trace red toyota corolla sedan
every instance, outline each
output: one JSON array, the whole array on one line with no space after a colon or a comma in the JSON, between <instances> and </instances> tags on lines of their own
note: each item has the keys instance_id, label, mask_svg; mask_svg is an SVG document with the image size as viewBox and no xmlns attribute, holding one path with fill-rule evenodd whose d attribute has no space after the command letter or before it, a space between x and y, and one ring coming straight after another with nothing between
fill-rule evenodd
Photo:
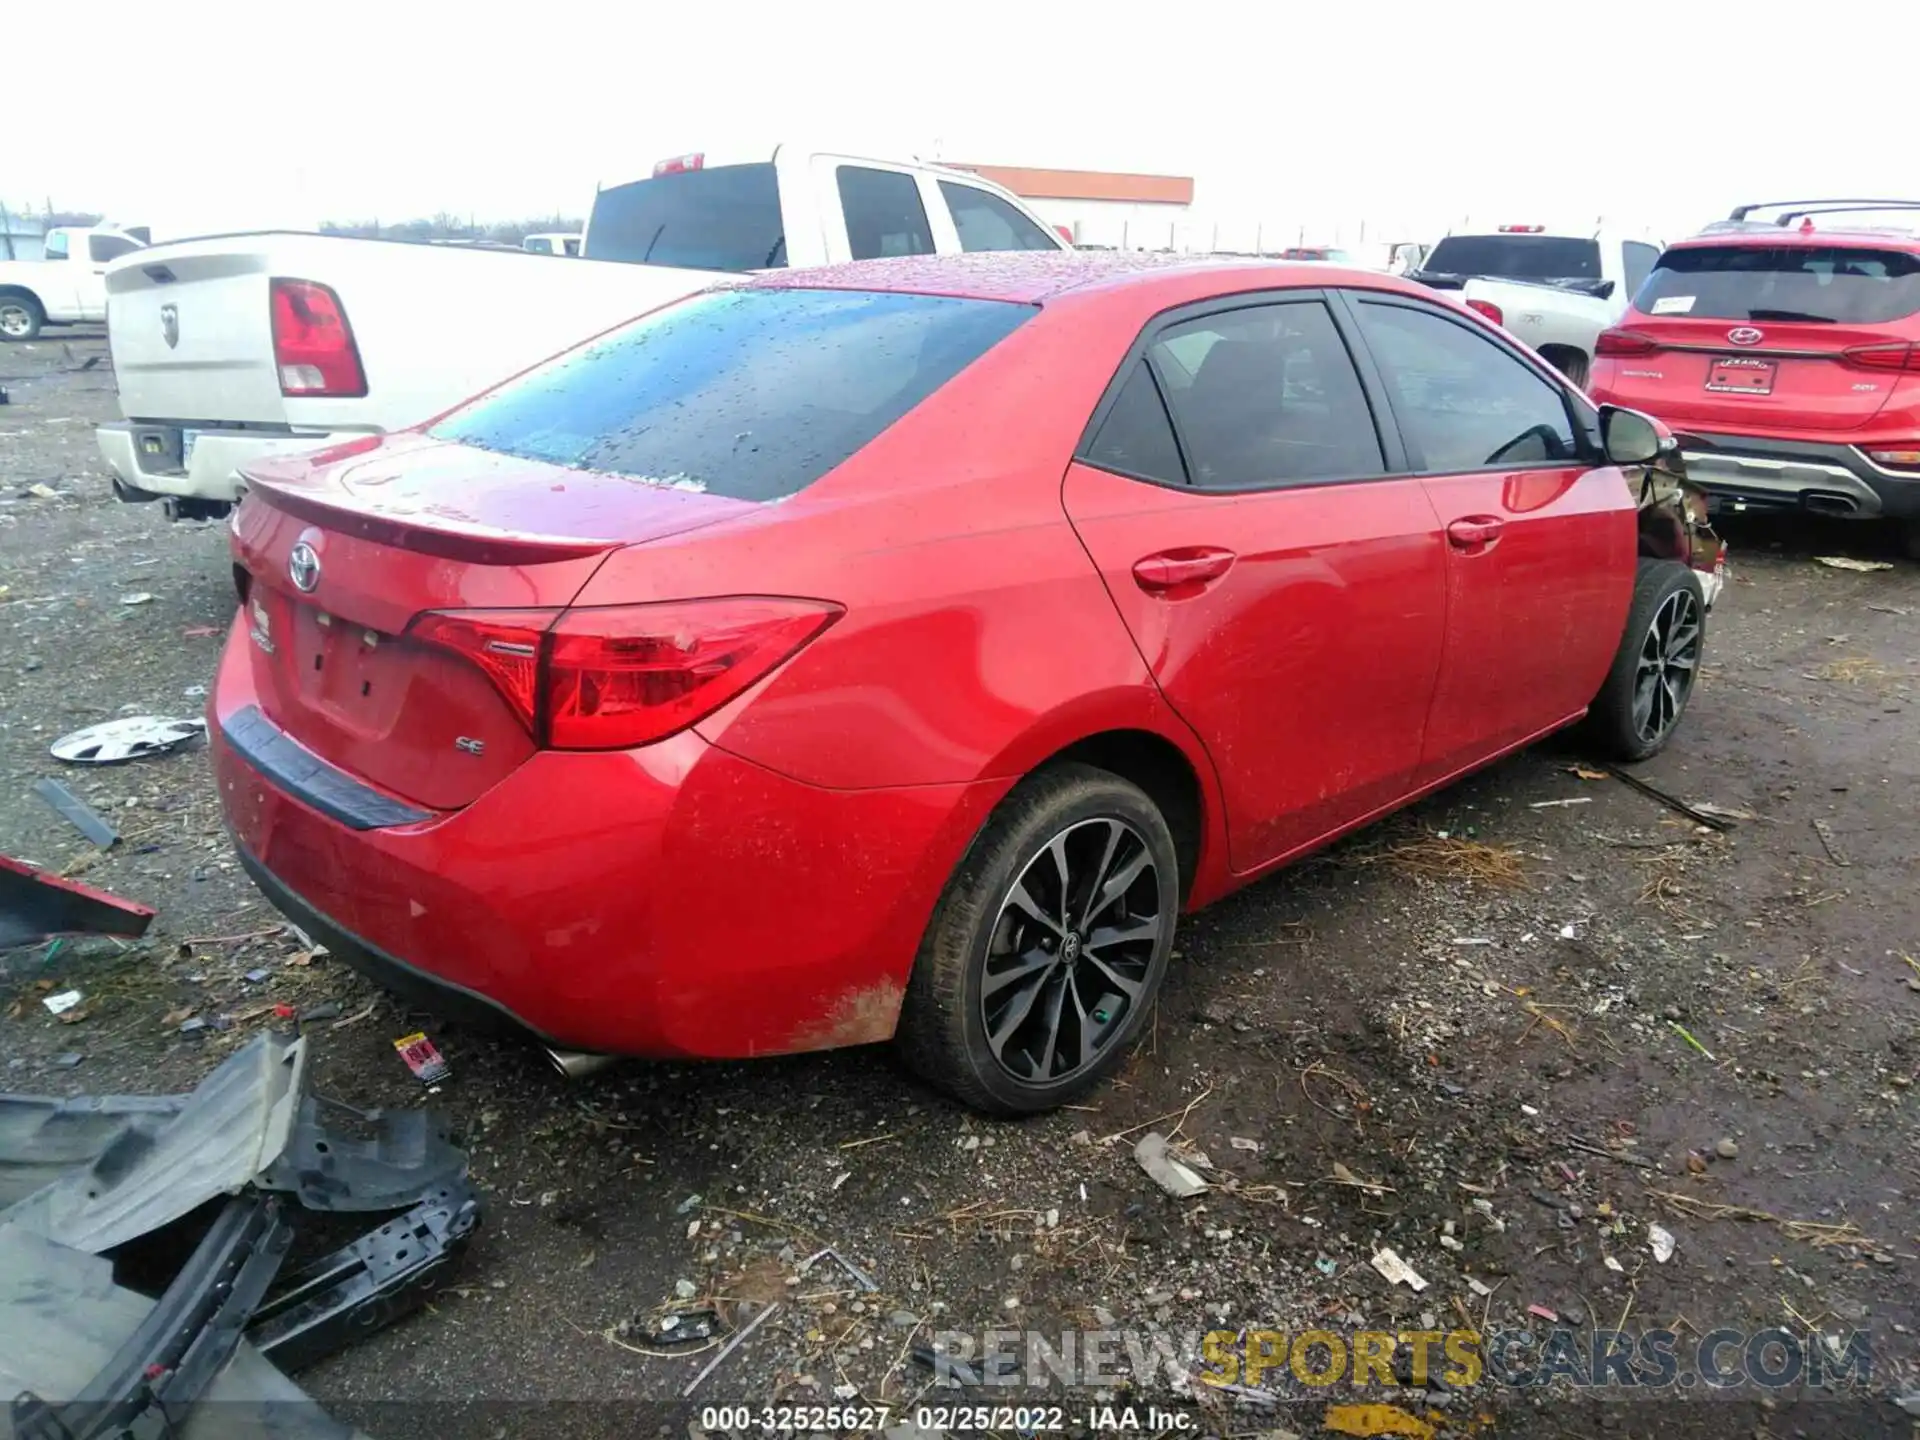
<instances>
[{"instance_id":1,"label":"red toyota corolla sedan","mask_svg":"<svg viewBox=\"0 0 1920 1440\"><path fill-rule=\"evenodd\" d=\"M232 527L241 600L210 706L221 799L247 868L275 903L356 965L450 1017L510 1022L572 1062L581 1056L748 1057L893 1039L910 1066L975 1106L1002 1113L1045 1109L1096 1084L1139 1032L1169 961L1177 916L1584 714L1615 754L1650 755L1680 720L1700 657L1711 555L1616 468L1656 462L1659 433L1634 411L1595 410L1536 357L1476 318L1389 276L1326 268L1014 254L889 261L772 276L691 298L605 334L414 432L257 467Z\"/></svg>"}]
</instances>

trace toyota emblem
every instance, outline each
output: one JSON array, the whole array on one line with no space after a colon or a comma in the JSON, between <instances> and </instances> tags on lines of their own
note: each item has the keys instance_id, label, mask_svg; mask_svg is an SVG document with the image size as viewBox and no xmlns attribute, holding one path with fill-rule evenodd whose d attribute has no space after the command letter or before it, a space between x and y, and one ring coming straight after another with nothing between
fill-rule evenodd
<instances>
[{"instance_id":1,"label":"toyota emblem","mask_svg":"<svg viewBox=\"0 0 1920 1440\"><path fill-rule=\"evenodd\" d=\"M1741 326L1730 329L1727 333L1727 338L1730 343L1742 346L1758 345L1765 337L1760 329L1748 326Z\"/></svg>"},{"instance_id":2,"label":"toyota emblem","mask_svg":"<svg viewBox=\"0 0 1920 1440\"><path fill-rule=\"evenodd\" d=\"M288 565L289 575L294 585L303 593L311 593L317 588L321 574L321 563L319 555L309 543L302 541L295 544L290 552Z\"/></svg>"},{"instance_id":3,"label":"toyota emblem","mask_svg":"<svg viewBox=\"0 0 1920 1440\"><path fill-rule=\"evenodd\" d=\"M173 304L165 304L159 310L163 338L169 349L177 347L179 336L179 324L177 306Z\"/></svg>"}]
</instances>

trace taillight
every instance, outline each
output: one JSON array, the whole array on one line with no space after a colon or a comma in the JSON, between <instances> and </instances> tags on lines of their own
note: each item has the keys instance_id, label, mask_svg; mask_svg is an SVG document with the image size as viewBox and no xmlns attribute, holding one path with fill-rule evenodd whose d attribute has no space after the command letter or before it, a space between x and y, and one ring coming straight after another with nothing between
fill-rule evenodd
<instances>
[{"instance_id":1,"label":"taillight","mask_svg":"<svg viewBox=\"0 0 1920 1440\"><path fill-rule=\"evenodd\" d=\"M276 367L283 396L355 397L367 395L366 380L351 329L337 295L326 285L296 279L274 278L269 288Z\"/></svg>"},{"instance_id":2,"label":"taillight","mask_svg":"<svg viewBox=\"0 0 1920 1440\"><path fill-rule=\"evenodd\" d=\"M691 153L663 160L657 163L652 173L655 177L703 169L704 164L704 153Z\"/></svg>"},{"instance_id":3,"label":"taillight","mask_svg":"<svg viewBox=\"0 0 1920 1440\"><path fill-rule=\"evenodd\" d=\"M673 735L711 714L793 656L843 613L842 607L824 602L764 597L733 597L626 606L555 610L429 612L415 618L408 635L463 656L486 674L539 745L572 751L623 749L646 745Z\"/></svg>"},{"instance_id":4,"label":"taillight","mask_svg":"<svg viewBox=\"0 0 1920 1440\"><path fill-rule=\"evenodd\" d=\"M1482 299L1469 299L1464 302L1466 307L1482 315L1496 325L1504 325L1504 315L1502 309L1495 303Z\"/></svg>"},{"instance_id":5,"label":"taillight","mask_svg":"<svg viewBox=\"0 0 1920 1440\"><path fill-rule=\"evenodd\" d=\"M417 616L408 629L409 637L448 649L477 666L490 680L529 732L538 737L539 662L545 633L560 611L531 609L430 612Z\"/></svg>"},{"instance_id":6,"label":"taillight","mask_svg":"<svg viewBox=\"0 0 1920 1440\"><path fill-rule=\"evenodd\" d=\"M1595 357L1609 357L1639 356L1652 353L1659 348L1655 340L1633 331L1620 329L1608 329L1600 332L1596 340Z\"/></svg>"},{"instance_id":7,"label":"taillight","mask_svg":"<svg viewBox=\"0 0 1920 1440\"><path fill-rule=\"evenodd\" d=\"M1841 354L1843 362L1856 368L1885 371L1920 371L1920 346L1901 343L1886 343L1846 348Z\"/></svg>"},{"instance_id":8,"label":"taillight","mask_svg":"<svg viewBox=\"0 0 1920 1440\"><path fill-rule=\"evenodd\" d=\"M1920 441L1916 441L1865 450L1868 459L1875 464L1889 469L1920 470Z\"/></svg>"}]
</instances>

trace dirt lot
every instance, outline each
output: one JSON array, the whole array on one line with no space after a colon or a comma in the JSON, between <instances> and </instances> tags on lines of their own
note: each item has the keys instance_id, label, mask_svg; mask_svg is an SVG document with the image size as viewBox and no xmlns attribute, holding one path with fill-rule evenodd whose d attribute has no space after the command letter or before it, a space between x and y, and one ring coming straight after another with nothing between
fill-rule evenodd
<instances>
[{"instance_id":1,"label":"dirt lot","mask_svg":"<svg viewBox=\"0 0 1920 1440\"><path fill-rule=\"evenodd\" d=\"M45 1093L184 1089L269 1016L269 1002L340 1002L343 1020L311 1030L318 1088L361 1105L421 1102L390 1041L424 1025L455 1067L438 1097L469 1145L488 1211L460 1280L432 1309L300 1376L311 1393L376 1436L630 1435L685 1425L666 1405L718 1351L660 1357L641 1338L664 1307L782 1302L695 1392L695 1403L860 1400L893 1405L1040 1392L935 1390L912 1350L939 1332L1163 1327L1174 1336L1215 1329L1547 1329L1674 1328L1680 1349L1715 1328L1871 1336L1867 1386L1635 1390L1602 1403L1530 1387L1316 1393L1280 1368L1261 1378L1283 1403L1142 1377L1133 1392L1232 1434L1372 1433L1383 1412L1329 1411L1329 1402L1386 1401L1442 1434L1907 1435L1912 1422L1888 1400L1916 1391L1920 1162L1913 1082L1920 1065L1920 567L1856 574L1815 564L1814 555L1895 558L1873 527L1738 526L1735 578L1713 623L1706 674L1682 737L1640 776L1671 795L1738 813L1717 833L1587 765L1571 744L1527 753L1190 922L1149 1040L1094 1105L1021 1124L984 1124L903 1077L882 1052L856 1052L745 1065L631 1066L570 1086L528 1051L467 1036L404 1009L325 957L308 962L232 861L200 749L112 769L62 767L45 748L59 733L124 712L197 714L232 603L221 525L178 524L111 499L89 427L117 413L101 342L83 336L0 351L0 729L0 849L159 907L148 940L35 946L0 956L0 1088ZM1133 1141L1152 1126L1202 1150L1214 1166L1208 1194L1172 1200L1134 1162ZM54 774L117 821L123 839L102 855L29 793L35 778ZM800 1277L800 1262L831 1244L878 1284L860 1292L827 1261ZM1418 1294L1368 1264L1384 1244L1429 1282ZM77 1023L56 1021L38 999L72 985L88 996ZM1094 1390L1045 1391L1080 1417ZM1671 1260L1652 1257L1650 1224L1676 1237ZM181 1036L184 1011L232 1026Z\"/></svg>"}]
</instances>

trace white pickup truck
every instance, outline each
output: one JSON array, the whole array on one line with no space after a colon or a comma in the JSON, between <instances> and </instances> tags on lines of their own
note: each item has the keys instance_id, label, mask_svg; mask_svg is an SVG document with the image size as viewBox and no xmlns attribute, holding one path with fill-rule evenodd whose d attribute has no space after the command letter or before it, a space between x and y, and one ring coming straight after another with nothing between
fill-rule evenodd
<instances>
[{"instance_id":1,"label":"white pickup truck","mask_svg":"<svg viewBox=\"0 0 1920 1440\"><path fill-rule=\"evenodd\" d=\"M105 270L109 262L143 246L143 240L114 227L53 227L44 235L44 259L0 262L0 341L33 341L45 326L102 321L106 313Z\"/></svg>"},{"instance_id":2,"label":"white pickup truck","mask_svg":"<svg viewBox=\"0 0 1920 1440\"><path fill-rule=\"evenodd\" d=\"M1508 330L1579 386L1585 387L1598 333L1616 324L1663 249L1659 242L1602 231L1550 233L1541 225L1505 225L1490 233L1451 234L1440 240L1407 277L1447 293Z\"/></svg>"},{"instance_id":3,"label":"white pickup truck","mask_svg":"<svg viewBox=\"0 0 1920 1440\"><path fill-rule=\"evenodd\" d=\"M96 431L120 499L164 499L173 518L211 518L226 512L238 493L237 467L272 452L312 449L414 425L604 329L736 273L875 257L985 250L1067 249L1067 243L1009 192L971 175L930 165L863 159L784 146L749 156L685 155L661 162L648 177L598 191L585 231L582 263L555 267L528 253L289 233L233 235L155 246L110 268L107 278L109 333L124 420Z\"/></svg>"}]
</instances>

